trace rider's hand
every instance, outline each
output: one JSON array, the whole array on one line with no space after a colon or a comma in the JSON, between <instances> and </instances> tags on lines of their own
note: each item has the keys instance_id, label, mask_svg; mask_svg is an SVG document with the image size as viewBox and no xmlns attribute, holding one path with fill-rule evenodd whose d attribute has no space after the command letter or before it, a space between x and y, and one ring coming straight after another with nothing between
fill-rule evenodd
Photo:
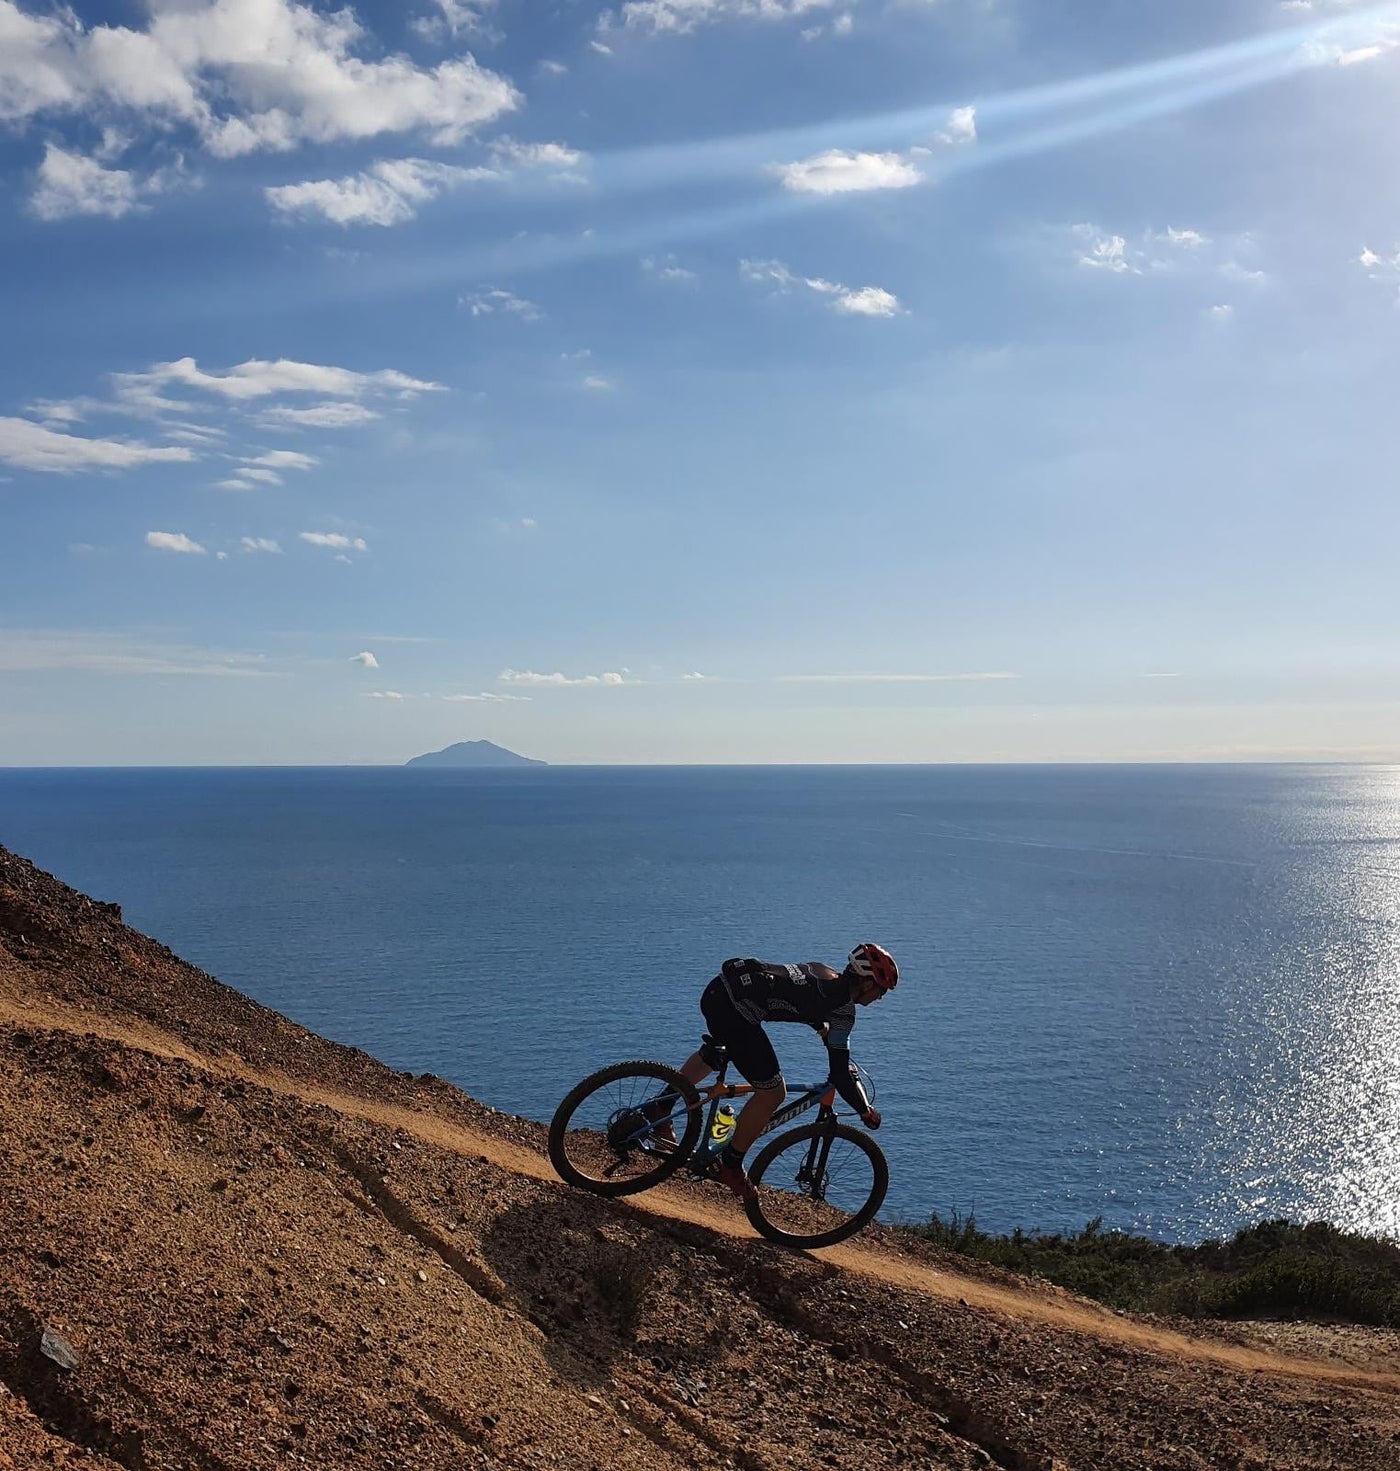
<instances>
[{"instance_id":1,"label":"rider's hand","mask_svg":"<svg viewBox=\"0 0 1400 1471\"><path fill-rule=\"evenodd\" d=\"M869 1129L876 1130L880 1127L882 1120L881 1114L875 1108L869 1108L861 1115L862 1121Z\"/></svg>"}]
</instances>

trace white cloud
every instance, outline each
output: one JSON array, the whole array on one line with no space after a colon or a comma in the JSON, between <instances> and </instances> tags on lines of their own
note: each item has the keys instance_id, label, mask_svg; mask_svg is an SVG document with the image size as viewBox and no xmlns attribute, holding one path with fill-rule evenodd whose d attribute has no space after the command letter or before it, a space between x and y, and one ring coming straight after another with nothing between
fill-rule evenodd
<instances>
[{"instance_id":1,"label":"white cloud","mask_svg":"<svg viewBox=\"0 0 1400 1471\"><path fill-rule=\"evenodd\" d=\"M350 661L366 669L377 670L379 666L378 660L371 651L365 650L351 657Z\"/></svg>"},{"instance_id":2,"label":"white cloud","mask_svg":"<svg viewBox=\"0 0 1400 1471\"><path fill-rule=\"evenodd\" d=\"M367 551L367 544L363 538L352 538L340 533L300 532L298 538L312 545L343 550Z\"/></svg>"},{"instance_id":3,"label":"white cloud","mask_svg":"<svg viewBox=\"0 0 1400 1471\"><path fill-rule=\"evenodd\" d=\"M243 459L243 463L250 466L267 468L272 470L291 469L302 471L308 470L321 463L317 457L299 452L283 450L268 451L256 457Z\"/></svg>"},{"instance_id":4,"label":"white cloud","mask_svg":"<svg viewBox=\"0 0 1400 1471\"><path fill-rule=\"evenodd\" d=\"M783 188L791 191L826 195L849 192L906 188L921 183L925 175L904 156L896 153L857 153L840 150L829 150L809 159L772 167Z\"/></svg>"},{"instance_id":5,"label":"white cloud","mask_svg":"<svg viewBox=\"0 0 1400 1471\"><path fill-rule=\"evenodd\" d=\"M267 425L318 428L346 428L380 418L377 412L357 403L339 402L326 402L304 408L281 406L269 407L258 414L259 422Z\"/></svg>"},{"instance_id":6,"label":"white cloud","mask_svg":"<svg viewBox=\"0 0 1400 1471\"><path fill-rule=\"evenodd\" d=\"M504 136L493 141L490 146L491 155L498 163L517 168L549 168L566 170L575 168L586 161L587 155L581 151L557 142L522 142Z\"/></svg>"},{"instance_id":7,"label":"white cloud","mask_svg":"<svg viewBox=\"0 0 1400 1471\"><path fill-rule=\"evenodd\" d=\"M410 24L412 29L426 40L439 42L456 35L489 30L483 13L492 8L495 0L433 0L438 12L431 16L415 18Z\"/></svg>"},{"instance_id":8,"label":"white cloud","mask_svg":"<svg viewBox=\"0 0 1400 1471\"><path fill-rule=\"evenodd\" d=\"M1075 262L1081 267L1123 277L1131 276L1209 274L1234 282L1259 285L1268 281L1267 272L1242 264L1238 256L1254 253L1257 244L1248 234L1217 241L1196 229L1167 226L1163 231L1148 229L1135 236L1109 232L1089 222L1070 226L1067 235Z\"/></svg>"},{"instance_id":9,"label":"white cloud","mask_svg":"<svg viewBox=\"0 0 1400 1471\"><path fill-rule=\"evenodd\" d=\"M546 674L529 671L518 671L507 668L497 677L501 682L532 686L564 687L569 686L619 686L633 681L626 680L623 673L616 672L570 677L558 672Z\"/></svg>"},{"instance_id":10,"label":"white cloud","mask_svg":"<svg viewBox=\"0 0 1400 1471\"><path fill-rule=\"evenodd\" d=\"M743 279L751 284L768 286L779 291L786 291L799 286L827 298L831 309L842 314L889 318L903 314L903 309L897 297L883 288L872 286L853 288L821 278L801 278L780 261L741 260L740 272Z\"/></svg>"},{"instance_id":11,"label":"white cloud","mask_svg":"<svg viewBox=\"0 0 1400 1471\"><path fill-rule=\"evenodd\" d=\"M130 171L106 168L96 159L69 152L49 142L38 172L38 184L28 203L29 211L40 220L53 221L82 215L118 218L141 208L141 194L151 188Z\"/></svg>"},{"instance_id":12,"label":"white cloud","mask_svg":"<svg viewBox=\"0 0 1400 1471\"><path fill-rule=\"evenodd\" d=\"M447 695L440 697L447 702L530 702L530 697L511 694L503 694L484 692L477 694L459 694Z\"/></svg>"},{"instance_id":13,"label":"white cloud","mask_svg":"<svg viewBox=\"0 0 1400 1471\"><path fill-rule=\"evenodd\" d=\"M182 554L205 554L206 548L183 533L159 531L148 531L145 537L146 544L154 549Z\"/></svg>"},{"instance_id":14,"label":"white cloud","mask_svg":"<svg viewBox=\"0 0 1400 1471\"><path fill-rule=\"evenodd\" d=\"M467 168L415 158L379 161L360 174L264 188L264 196L277 213L302 219L319 218L342 226L357 225L392 226L414 220L419 207L444 192L476 182L500 178L496 170L479 167Z\"/></svg>"},{"instance_id":15,"label":"white cloud","mask_svg":"<svg viewBox=\"0 0 1400 1471\"><path fill-rule=\"evenodd\" d=\"M277 472L270 469L256 468L250 466L237 472L238 476L245 482L282 485L282 478Z\"/></svg>"},{"instance_id":16,"label":"white cloud","mask_svg":"<svg viewBox=\"0 0 1400 1471\"><path fill-rule=\"evenodd\" d=\"M391 689L384 691L379 691L363 692L366 697L376 699L385 699L393 701L401 701L408 697L402 693Z\"/></svg>"},{"instance_id":17,"label":"white cloud","mask_svg":"<svg viewBox=\"0 0 1400 1471\"><path fill-rule=\"evenodd\" d=\"M183 646L142 643L120 634L77 630L0 630L0 672L22 672L48 670L71 670L112 675L177 675L243 677L269 676L275 673L263 667L263 655L220 652Z\"/></svg>"},{"instance_id":18,"label":"white cloud","mask_svg":"<svg viewBox=\"0 0 1400 1471\"><path fill-rule=\"evenodd\" d=\"M0 417L0 462L21 468L54 473L69 473L99 469L123 469L145 464L163 462L191 462L195 457L191 449L181 446L161 446L103 439L91 439L64 433L23 419Z\"/></svg>"},{"instance_id":19,"label":"white cloud","mask_svg":"<svg viewBox=\"0 0 1400 1471\"><path fill-rule=\"evenodd\" d=\"M1400 247L1388 256L1383 256L1372 250L1369 246L1364 246L1356 261L1372 281L1383 284L1392 285L1400 284Z\"/></svg>"},{"instance_id":20,"label":"white cloud","mask_svg":"<svg viewBox=\"0 0 1400 1471\"><path fill-rule=\"evenodd\" d=\"M975 106L967 105L953 110L949 115L943 130L937 136L938 141L957 146L969 145L977 141L976 112Z\"/></svg>"},{"instance_id":21,"label":"white cloud","mask_svg":"<svg viewBox=\"0 0 1400 1471\"><path fill-rule=\"evenodd\" d=\"M916 144L905 152L860 152L832 149L800 161L769 166L785 190L822 195L909 188L924 182L927 177L921 165L938 151L969 146L977 142L976 107L969 105L950 111L942 128L933 134L927 143Z\"/></svg>"},{"instance_id":22,"label":"white cloud","mask_svg":"<svg viewBox=\"0 0 1400 1471\"><path fill-rule=\"evenodd\" d=\"M1120 235L1101 235L1096 233L1091 236L1085 235L1085 247L1078 257L1078 263L1083 266L1120 273L1139 270L1128 261L1126 238ZM1076 230L1087 231L1093 227L1081 226Z\"/></svg>"},{"instance_id":23,"label":"white cloud","mask_svg":"<svg viewBox=\"0 0 1400 1471\"><path fill-rule=\"evenodd\" d=\"M606 392L612 390L614 386L613 382L604 376L596 374L591 374L584 377L582 384L584 389L595 392Z\"/></svg>"},{"instance_id":24,"label":"white cloud","mask_svg":"<svg viewBox=\"0 0 1400 1471\"><path fill-rule=\"evenodd\" d=\"M349 9L323 10L292 0L147 0L148 23L144 29L102 25L86 27L66 8L51 16L28 16L11 0L0 0L0 120L23 124L41 115L72 114L142 123L155 132L183 124L214 154L224 156L417 131L437 144L457 144L473 128L515 108L521 99L509 82L464 54L428 69L404 55L366 56L374 41Z\"/></svg>"},{"instance_id":25,"label":"white cloud","mask_svg":"<svg viewBox=\"0 0 1400 1471\"><path fill-rule=\"evenodd\" d=\"M652 34L665 33L688 34L702 26L732 19L764 21L778 21L805 17L814 12L830 9L837 0L627 0L616 14L623 26ZM613 12L604 13L600 26L605 31L617 22Z\"/></svg>"},{"instance_id":26,"label":"white cloud","mask_svg":"<svg viewBox=\"0 0 1400 1471\"><path fill-rule=\"evenodd\" d=\"M241 548L243 552L251 554L281 554L282 549L276 540L268 538L256 538L245 536L241 540Z\"/></svg>"},{"instance_id":27,"label":"white cloud","mask_svg":"<svg viewBox=\"0 0 1400 1471\"><path fill-rule=\"evenodd\" d=\"M693 671L682 676L683 681L703 681L708 677L698 671Z\"/></svg>"},{"instance_id":28,"label":"white cloud","mask_svg":"<svg viewBox=\"0 0 1400 1471\"><path fill-rule=\"evenodd\" d=\"M897 298L891 293L879 287L870 286L857 289L838 288L832 305L836 311L846 314L879 317L892 317L900 314L901 308Z\"/></svg>"},{"instance_id":29,"label":"white cloud","mask_svg":"<svg viewBox=\"0 0 1400 1471\"><path fill-rule=\"evenodd\" d=\"M118 400L131 409L161 412L188 410L191 404L165 397L163 391L172 386L198 390L236 404L283 394L310 394L351 399L380 395L411 397L421 392L443 391L442 385L414 379L394 369L365 372L282 359L271 361L251 359L220 374L201 371L195 359L190 357L154 365L144 372L111 374ZM276 408L264 412L275 415Z\"/></svg>"},{"instance_id":30,"label":"white cloud","mask_svg":"<svg viewBox=\"0 0 1400 1471\"><path fill-rule=\"evenodd\" d=\"M567 65L554 60L545 59L539 63L538 70L545 75L556 76L567 74L568 70Z\"/></svg>"},{"instance_id":31,"label":"white cloud","mask_svg":"<svg viewBox=\"0 0 1400 1471\"><path fill-rule=\"evenodd\" d=\"M505 289L493 288L470 296L459 298L459 304L468 310L473 317L497 314L515 315L526 321L538 320L543 314L536 303L520 297Z\"/></svg>"}]
</instances>

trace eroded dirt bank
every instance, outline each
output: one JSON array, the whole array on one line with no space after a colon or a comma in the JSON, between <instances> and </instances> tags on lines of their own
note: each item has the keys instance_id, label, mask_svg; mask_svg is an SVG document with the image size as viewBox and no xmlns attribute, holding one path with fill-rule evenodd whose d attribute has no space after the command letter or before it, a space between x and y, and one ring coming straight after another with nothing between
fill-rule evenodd
<instances>
[{"instance_id":1,"label":"eroded dirt bank","mask_svg":"<svg viewBox=\"0 0 1400 1471\"><path fill-rule=\"evenodd\" d=\"M1271 1327L1221 1336L1125 1318L1050 1288L984 1272L884 1231L817 1257L790 1256L756 1240L722 1191L679 1185L626 1204L592 1201L553 1181L535 1125L496 1114L435 1079L399 1075L257 1006L121 924L120 917L0 849L0 1467L75 1466L246 1471L273 1466L393 1468L622 1467L1101 1468L1105 1471L1400 1467L1400 1354L1390 1333Z\"/></svg>"}]
</instances>

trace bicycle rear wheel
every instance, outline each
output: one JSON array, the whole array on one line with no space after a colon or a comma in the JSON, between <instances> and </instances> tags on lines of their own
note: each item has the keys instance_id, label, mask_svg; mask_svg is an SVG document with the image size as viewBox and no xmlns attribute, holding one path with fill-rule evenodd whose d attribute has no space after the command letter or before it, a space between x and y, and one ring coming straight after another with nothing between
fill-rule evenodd
<instances>
[{"instance_id":1,"label":"bicycle rear wheel","mask_svg":"<svg viewBox=\"0 0 1400 1471\"><path fill-rule=\"evenodd\" d=\"M799 1248L816 1248L835 1244L858 1232L876 1215L888 1188L888 1164L880 1148L866 1132L832 1121L818 1122L782 1133L760 1152L748 1174L758 1190L757 1202L746 1209L751 1223L763 1236L778 1243Z\"/></svg>"},{"instance_id":2,"label":"bicycle rear wheel","mask_svg":"<svg viewBox=\"0 0 1400 1471\"><path fill-rule=\"evenodd\" d=\"M565 1182L598 1195L617 1197L650 1188L674 1172L690 1156L703 1126L699 1092L675 1070L657 1062L629 1061L603 1069L582 1080L560 1103L549 1128L549 1154L556 1171ZM669 1122L675 1132L676 1144L670 1147L655 1131Z\"/></svg>"}]
</instances>

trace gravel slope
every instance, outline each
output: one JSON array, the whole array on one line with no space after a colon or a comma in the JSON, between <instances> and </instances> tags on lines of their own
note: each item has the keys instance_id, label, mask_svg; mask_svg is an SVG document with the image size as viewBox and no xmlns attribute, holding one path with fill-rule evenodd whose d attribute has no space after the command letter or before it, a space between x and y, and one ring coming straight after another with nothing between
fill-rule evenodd
<instances>
[{"instance_id":1,"label":"gravel slope","mask_svg":"<svg viewBox=\"0 0 1400 1471\"><path fill-rule=\"evenodd\" d=\"M1043 1286L969 1265L878 1229L833 1252L797 1257L758 1241L724 1192L693 1182L619 1204L587 1199L552 1180L537 1126L492 1112L437 1079L399 1074L269 1012L124 926L119 917L0 848L0 1468L59 1465L213 1471L302 1465L320 1468L774 1468L1006 1467L1026 1471L1394 1470L1400 1463L1400 1356L1393 1334L1266 1325L1209 1332L1126 1318Z\"/></svg>"}]
</instances>

